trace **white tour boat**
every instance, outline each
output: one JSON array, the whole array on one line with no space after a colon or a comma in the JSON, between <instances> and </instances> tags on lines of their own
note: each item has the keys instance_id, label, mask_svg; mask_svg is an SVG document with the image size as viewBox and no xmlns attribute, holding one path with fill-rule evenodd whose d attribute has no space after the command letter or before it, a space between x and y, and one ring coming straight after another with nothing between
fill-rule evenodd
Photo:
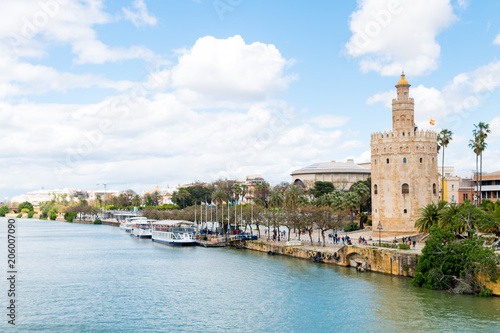
<instances>
[{"instance_id":1,"label":"white tour boat","mask_svg":"<svg viewBox=\"0 0 500 333\"><path fill-rule=\"evenodd\" d=\"M157 221L152 224L152 239L153 241L169 245L180 246L190 246L197 245L197 242L195 238L195 233L196 231L193 222L178 220L165 220L163 221Z\"/></svg>"},{"instance_id":2,"label":"white tour boat","mask_svg":"<svg viewBox=\"0 0 500 333\"><path fill-rule=\"evenodd\" d=\"M123 229L121 224L120 226L120 229L124 230L129 233L132 232L132 225L137 221L143 221L148 219L145 217L130 217L132 218L127 218L125 222L123 224Z\"/></svg>"},{"instance_id":3,"label":"white tour boat","mask_svg":"<svg viewBox=\"0 0 500 333\"><path fill-rule=\"evenodd\" d=\"M152 236L152 229L151 227L152 223L158 221L156 220L144 219L146 220L140 219L142 220L136 220L133 222L132 227L131 236L137 237L140 238L151 238Z\"/></svg>"}]
</instances>

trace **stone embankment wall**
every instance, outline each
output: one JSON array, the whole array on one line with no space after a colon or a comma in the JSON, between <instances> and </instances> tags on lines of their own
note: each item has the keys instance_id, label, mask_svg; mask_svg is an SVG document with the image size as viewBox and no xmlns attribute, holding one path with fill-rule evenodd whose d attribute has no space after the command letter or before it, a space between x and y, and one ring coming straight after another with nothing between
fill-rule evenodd
<instances>
[{"instance_id":1,"label":"stone embankment wall","mask_svg":"<svg viewBox=\"0 0 500 333\"><path fill-rule=\"evenodd\" d=\"M277 254L306 259L310 259L314 257L321 257L324 263L334 264L342 266L352 266L360 269L407 277L413 277L417 266L418 256L414 254L368 247L352 246L342 246L336 251L330 249L325 251L308 249L298 246L287 246L256 241L247 241L243 246L248 249L264 252L274 252Z\"/></svg>"},{"instance_id":2,"label":"stone embankment wall","mask_svg":"<svg viewBox=\"0 0 500 333\"><path fill-rule=\"evenodd\" d=\"M272 252L282 255L311 260L315 257L321 257L324 263L355 267L359 270L377 272L399 276L408 277L414 277L418 261L418 255L395 250L388 250L370 247L350 246L343 246L336 250L330 249L323 251L316 249L312 250L298 246L287 246L257 241L245 241L242 248L264 252ZM486 287L492 290L494 295L500 296L500 283L485 282ZM484 278L480 278L484 283Z\"/></svg>"}]
</instances>

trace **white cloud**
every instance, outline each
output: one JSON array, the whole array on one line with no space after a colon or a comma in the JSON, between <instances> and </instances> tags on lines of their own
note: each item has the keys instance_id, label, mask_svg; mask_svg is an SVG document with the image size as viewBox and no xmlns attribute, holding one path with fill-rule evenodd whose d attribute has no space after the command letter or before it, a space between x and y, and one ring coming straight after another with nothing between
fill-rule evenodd
<instances>
[{"instance_id":1,"label":"white cloud","mask_svg":"<svg viewBox=\"0 0 500 333\"><path fill-rule=\"evenodd\" d=\"M142 46L120 47L110 47L99 40L93 26L113 23L113 18L103 10L103 1L95 0L80 1L76 0L58 0L48 1L26 0L8 0L0 2L0 42L3 48L0 52L16 58L23 57L41 57L45 55L47 45L69 44L76 55L75 63L80 64L92 63L97 64L132 59L144 59L149 60L155 57L152 51Z\"/></svg>"},{"instance_id":2,"label":"white cloud","mask_svg":"<svg viewBox=\"0 0 500 333\"><path fill-rule=\"evenodd\" d=\"M145 25L149 25L153 26L157 24L157 18L149 14L144 0L135 0L132 5L137 11L135 12L127 8L122 8L123 13L124 12L126 19L130 20L137 27Z\"/></svg>"},{"instance_id":3,"label":"white cloud","mask_svg":"<svg viewBox=\"0 0 500 333\"><path fill-rule=\"evenodd\" d=\"M458 0L458 4L461 9L467 9L469 5L469 0Z\"/></svg>"},{"instance_id":4,"label":"white cloud","mask_svg":"<svg viewBox=\"0 0 500 333\"><path fill-rule=\"evenodd\" d=\"M104 179L111 184L129 181L135 184L175 184L196 180L210 181L219 178L243 178L249 174L263 174L269 180L287 180L290 165L308 165L313 160L331 159L333 150L338 154L351 154L353 149L364 145L339 128L333 131L328 129L345 123L349 118L324 115L328 128L319 126L318 119L307 120L301 113L300 119L286 102L274 99L269 92L278 93L286 90L291 79L284 74L284 69L288 63L274 46L259 43L245 44L239 36L220 41L210 37L198 41L195 46L181 54L174 69L160 69L146 78L144 84L99 103L80 105L20 103L16 105L0 102L0 122L4 123L3 138L0 144L4 163L9 158L14 162L0 164L0 173L23 177L4 180L5 187L13 190L71 186L85 188ZM235 106L219 109L199 109L191 99L179 92L194 93L215 105L229 101ZM27 68L24 74L26 82L39 80L41 75L32 73L34 68ZM206 59L216 59L220 54L230 64L216 63L211 72ZM212 85L226 90L227 96L211 89ZM198 77L189 72L189 66L196 72ZM50 79L57 79L57 72Z\"/></svg>"},{"instance_id":5,"label":"white cloud","mask_svg":"<svg viewBox=\"0 0 500 333\"><path fill-rule=\"evenodd\" d=\"M256 42L247 45L239 35L225 39L217 39L210 36L199 38L191 49L180 51L178 63L172 70L172 86L179 90L179 98L188 101L194 101L200 106L214 100L234 106L234 102L249 102L262 99L284 91L295 77L284 75L284 69L290 62L283 58L278 49L273 45Z\"/></svg>"},{"instance_id":6,"label":"white cloud","mask_svg":"<svg viewBox=\"0 0 500 333\"><path fill-rule=\"evenodd\" d=\"M500 45L500 34L498 34L494 40L493 43L499 45Z\"/></svg>"},{"instance_id":7,"label":"white cloud","mask_svg":"<svg viewBox=\"0 0 500 333\"><path fill-rule=\"evenodd\" d=\"M317 125L318 127L323 128L332 128L341 127L346 125L350 119L349 117L345 116L340 116L328 114L326 115L322 115L309 118L308 121L309 123L313 123Z\"/></svg>"},{"instance_id":8,"label":"white cloud","mask_svg":"<svg viewBox=\"0 0 500 333\"><path fill-rule=\"evenodd\" d=\"M397 75L403 70L414 75L420 75L428 73L437 68L440 54L440 47L435 38L440 31L451 25L456 19L449 0L424 0L420 1L406 0L358 0L358 9L351 14L350 27L353 36L346 45L347 54L356 58L360 58L360 67L363 72L375 71L383 75Z\"/></svg>"},{"instance_id":9,"label":"white cloud","mask_svg":"<svg viewBox=\"0 0 500 333\"><path fill-rule=\"evenodd\" d=\"M437 121L435 125L445 128L453 128L458 126L470 116L470 113L487 100L500 85L500 61L496 60L486 65L482 66L471 72L461 73L455 76L450 83L441 89L430 87L426 87L422 85L410 88L410 94L415 100L415 120L421 129L434 128L428 123L431 118ZM367 104L373 104L381 101L385 106L390 107L392 99L396 96L395 90L378 93L367 99Z\"/></svg>"}]
</instances>

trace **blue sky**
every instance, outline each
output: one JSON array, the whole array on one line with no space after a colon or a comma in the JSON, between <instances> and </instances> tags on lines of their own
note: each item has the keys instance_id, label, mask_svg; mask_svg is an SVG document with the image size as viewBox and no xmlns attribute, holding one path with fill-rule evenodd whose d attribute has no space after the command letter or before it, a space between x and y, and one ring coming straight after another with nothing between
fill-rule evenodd
<instances>
[{"instance_id":1,"label":"blue sky","mask_svg":"<svg viewBox=\"0 0 500 333\"><path fill-rule=\"evenodd\" d=\"M318 162L354 158L357 163L370 160L370 133L391 129L391 102L400 73L404 69L415 101L415 118L419 128L437 130L448 128L454 132L454 138L446 151L446 165L453 165L457 175L468 176L475 167L474 155L467 145L475 122L488 122L492 130L484 157L484 171L500 171L500 93L500 23L497 17L500 3L459 0L426 0L299 1L219 0L133 1L20 0L0 2L0 112L3 130L0 197L10 197L30 190L68 187L92 190L107 181L108 188L141 190L176 185L197 180L212 181L221 178L243 179L246 175L260 174L273 183L290 180L290 171ZM436 120L435 127L428 124L431 118Z\"/></svg>"}]
</instances>

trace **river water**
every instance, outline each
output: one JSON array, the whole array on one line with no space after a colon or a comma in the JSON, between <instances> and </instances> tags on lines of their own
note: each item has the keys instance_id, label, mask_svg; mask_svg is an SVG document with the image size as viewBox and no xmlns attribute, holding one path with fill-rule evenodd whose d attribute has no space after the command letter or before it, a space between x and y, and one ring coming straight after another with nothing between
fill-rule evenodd
<instances>
[{"instance_id":1,"label":"river water","mask_svg":"<svg viewBox=\"0 0 500 333\"><path fill-rule=\"evenodd\" d=\"M0 331L97 332L296 332L366 331L371 332L455 331L500 332L500 297L484 298L452 295L446 292L425 290L412 286L409 279L374 273L358 273L354 269L314 263L304 260L251 251L222 248L175 248L131 237L117 227L17 219L17 237L16 325L14 329L7 323L8 287L5 277L0 284L0 300L3 310ZM7 277L7 220L2 218L0 222L0 250L4 259L3 270Z\"/></svg>"}]
</instances>

